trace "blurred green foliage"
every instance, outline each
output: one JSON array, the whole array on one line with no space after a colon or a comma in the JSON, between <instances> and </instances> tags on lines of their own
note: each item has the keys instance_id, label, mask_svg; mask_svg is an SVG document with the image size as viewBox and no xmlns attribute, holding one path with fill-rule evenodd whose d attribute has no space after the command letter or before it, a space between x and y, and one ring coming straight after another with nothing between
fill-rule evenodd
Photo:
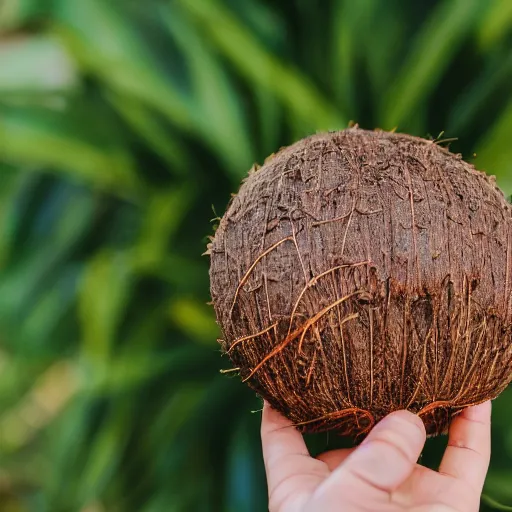
<instances>
[{"instance_id":1,"label":"blurred green foliage","mask_svg":"<svg viewBox=\"0 0 512 512\"><path fill-rule=\"evenodd\" d=\"M259 439L259 401L237 380L218 373L230 364L220 357L212 309L208 305L208 260L201 256L212 228L210 220L221 212L250 165L298 138L320 130L345 128L351 119L366 127L394 128L423 136L459 137L450 147L494 175L507 193L512 193L512 3L508 0L378 1L220 0L2 0L0 4L0 503L1 511L101 512L262 511L267 508ZM492 466L485 489L492 499L512 503L512 394L507 391L495 404ZM431 440L423 461L434 466L446 439ZM319 449L332 444L325 436L308 441Z\"/></svg>"}]
</instances>

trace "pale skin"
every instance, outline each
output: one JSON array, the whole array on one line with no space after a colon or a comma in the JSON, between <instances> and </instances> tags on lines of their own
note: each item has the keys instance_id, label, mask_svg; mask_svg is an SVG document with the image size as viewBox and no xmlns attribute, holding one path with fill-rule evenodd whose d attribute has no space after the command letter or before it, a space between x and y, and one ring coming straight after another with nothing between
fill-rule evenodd
<instances>
[{"instance_id":1,"label":"pale skin","mask_svg":"<svg viewBox=\"0 0 512 512\"><path fill-rule=\"evenodd\" d=\"M302 436L285 417L264 403L261 432L263 450L269 493L269 512L398 512L478 512L481 494L490 459L490 432L491 402L486 402L465 410L454 418L449 429L448 444L438 471L416 464L426 441L425 429L419 417L407 411L395 411L377 424L359 447L329 451L315 458L310 457Z\"/></svg>"}]
</instances>

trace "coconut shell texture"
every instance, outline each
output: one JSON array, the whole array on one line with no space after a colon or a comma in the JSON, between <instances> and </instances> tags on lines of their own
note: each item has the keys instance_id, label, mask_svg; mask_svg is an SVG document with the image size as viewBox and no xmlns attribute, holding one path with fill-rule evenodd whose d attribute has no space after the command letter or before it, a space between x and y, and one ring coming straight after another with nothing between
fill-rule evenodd
<instances>
[{"instance_id":1,"label":"coconut shell texture","mask_svg":"<svg viewBox=\"0 0 512 512\"><path fill-rule=\"evenodd\" d=\"M512 379L512 211L493 179L432 141L400 134L355 129L310 136L270 157L261 168L254 167L231 202L208 249L211 256L211 296L223 335L222 346L245 382L304 432L333 430L345 435L363 438L382 417L397 409L408 409L421 417L430 436L446 431L452 416L464 408L496 397Z\"/></svg>"}]
</instances>

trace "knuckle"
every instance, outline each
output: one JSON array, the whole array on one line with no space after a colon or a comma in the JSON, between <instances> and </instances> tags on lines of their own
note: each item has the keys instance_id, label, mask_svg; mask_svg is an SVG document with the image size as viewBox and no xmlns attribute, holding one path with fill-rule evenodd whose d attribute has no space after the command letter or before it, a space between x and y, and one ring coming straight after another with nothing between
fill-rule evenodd
<instances>
[{"instance_id":1,"label":"knuckle","mask_svg":"<svg viewBox=\"0 0 512 512\"><path fill-rule=\"evenodd\" d=\"M382 453L382 457L386 460L390 460L402 459L409 464L413 463L415 461L400 444L396 439L392 439L384 437L380 437L372 441L375 450L376 447Z\"/></svg>"}]
</instances>

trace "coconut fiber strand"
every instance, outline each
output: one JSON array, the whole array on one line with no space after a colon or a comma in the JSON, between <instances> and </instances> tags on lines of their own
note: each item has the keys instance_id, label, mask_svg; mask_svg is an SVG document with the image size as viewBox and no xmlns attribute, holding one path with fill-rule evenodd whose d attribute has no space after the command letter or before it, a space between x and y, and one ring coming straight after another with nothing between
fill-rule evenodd
<instances>
[{"instance_id":1,"label":"coconut fiber strand","mask_svg":"<svg viewBox=\"0 0 512 512\"><path fill-rule=\"evenodd\" d=\"M397 409L408 409L421 417L430 436L446 431L452 416L464 408L496 397L512 379L512 209L493 179L433 141L400 134L356 129L313 135L271 156L261 168L254 167L231 202L208 249L211 256L211 292L217 318L223 334L222 345L243 380L304 432L332 430L358 438L365 435L380 418Z\"/></svg>"}]
</instances>

